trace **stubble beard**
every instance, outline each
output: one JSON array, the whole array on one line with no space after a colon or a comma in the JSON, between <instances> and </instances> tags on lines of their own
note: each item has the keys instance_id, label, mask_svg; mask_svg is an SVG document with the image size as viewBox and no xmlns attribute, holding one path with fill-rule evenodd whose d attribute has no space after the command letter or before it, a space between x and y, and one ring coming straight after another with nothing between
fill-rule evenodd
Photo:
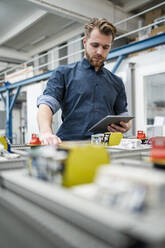
<instances>
[{"instance_id":1,"label":"stubble beard","mask_svg":"<svg viewBox=\"0 0 165 248\"><path fill-rule=\"evenodd\" d=\"M99 55L91 56L89 54L86 50L85 53L87 60L88 58L89 63L95 67L97 69L98 69L104 64L105 58L100 55L99 57ZM94 58L99 59L99 61L94 61Z\"/></svg>"}]
</instances>

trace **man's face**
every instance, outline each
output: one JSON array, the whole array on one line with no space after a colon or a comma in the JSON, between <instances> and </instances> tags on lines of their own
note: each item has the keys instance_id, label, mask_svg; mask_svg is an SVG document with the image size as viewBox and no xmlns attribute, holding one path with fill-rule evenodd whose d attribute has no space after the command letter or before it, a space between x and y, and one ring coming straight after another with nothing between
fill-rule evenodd
<instances>
[{"instance_id":1,"label":"man's face","mask_svg":"<svg viewBox=\"0 0 165 248\"><path fill-rule=\"evenodd\" d=\"M91 37L86 38L86 36L83 40L84 47L85 49L85 53L86 57L89 61L95 68L96 71L102 66L111 48L112 40L112 35L107 35L100 33L98 29L96 28L94 28L91 33L90 36Z\"/></svg>"}]
</instances>

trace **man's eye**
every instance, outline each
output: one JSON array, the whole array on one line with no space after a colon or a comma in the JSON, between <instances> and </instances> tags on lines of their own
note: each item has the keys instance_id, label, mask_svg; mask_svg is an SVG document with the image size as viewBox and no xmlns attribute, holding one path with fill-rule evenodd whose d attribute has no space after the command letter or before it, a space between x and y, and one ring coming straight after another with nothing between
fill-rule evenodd
<instances>
[{"instance_id":1,"label":"man's eye","mask_svg":"<svg viewBox=\"0 0 165 248\"><path fill-rule=\"evenodd\" d=\"M96 43L92 43L91 45L96 48L100 45Z\"/></svg>"},{"instance_id":2,"label":"man's eye","mask_svg":"<svg viewBox=\"0 0 165 248\"><path fill-rule=\"evenodd\" d=\"M104 51L105 50L109 49L109 46L103 46Z\"/></svg>"}]
</instances>

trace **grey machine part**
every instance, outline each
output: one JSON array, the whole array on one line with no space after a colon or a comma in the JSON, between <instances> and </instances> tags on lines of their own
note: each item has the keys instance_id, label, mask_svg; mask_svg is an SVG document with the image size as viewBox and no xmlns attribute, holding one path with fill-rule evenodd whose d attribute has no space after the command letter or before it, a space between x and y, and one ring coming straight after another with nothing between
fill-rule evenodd
<instances>
[{"instance_id":1,"label":"grey machine part","mask_svg":"<svg viewBox=\"0 0 165 248\"><path fill-rule=\"evenodd\" d=\"M6 248L11 246L19 248L20 247L45 247L68 247L111 248L111 247L118 248L136 248L149 247L153 248L164 247L165 243L165 229L161 228L161 232L157 229L153 231L154 225L157 224L146 216L132 216L127 214L123 214L114 209L110 209L95 203L76 196L69 191L58 186L52 185L28 176L24 169L19 171L3 172L1 176L0 203L1 222L0 229L0 247Z\"/></svg>"}]
</instances>

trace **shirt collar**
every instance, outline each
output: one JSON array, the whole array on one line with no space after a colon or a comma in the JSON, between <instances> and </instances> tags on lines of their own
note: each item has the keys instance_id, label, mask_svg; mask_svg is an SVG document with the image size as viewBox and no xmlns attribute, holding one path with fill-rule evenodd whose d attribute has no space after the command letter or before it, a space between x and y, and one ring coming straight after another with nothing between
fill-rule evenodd
<instances>
[{"instance_id":1,"label":"shirt collar","mask_svg":"<svg viewBox=\"0 0 165 248\"><path fill-rule=\"evenodd\" d=\"M88 69L92 69L95 70L94 66L89 63L88 58L87 60L84 56L81 62L84 68ZM100 72L103 71L104 63L99 70Z\"/></svg>"}]
</instances>

